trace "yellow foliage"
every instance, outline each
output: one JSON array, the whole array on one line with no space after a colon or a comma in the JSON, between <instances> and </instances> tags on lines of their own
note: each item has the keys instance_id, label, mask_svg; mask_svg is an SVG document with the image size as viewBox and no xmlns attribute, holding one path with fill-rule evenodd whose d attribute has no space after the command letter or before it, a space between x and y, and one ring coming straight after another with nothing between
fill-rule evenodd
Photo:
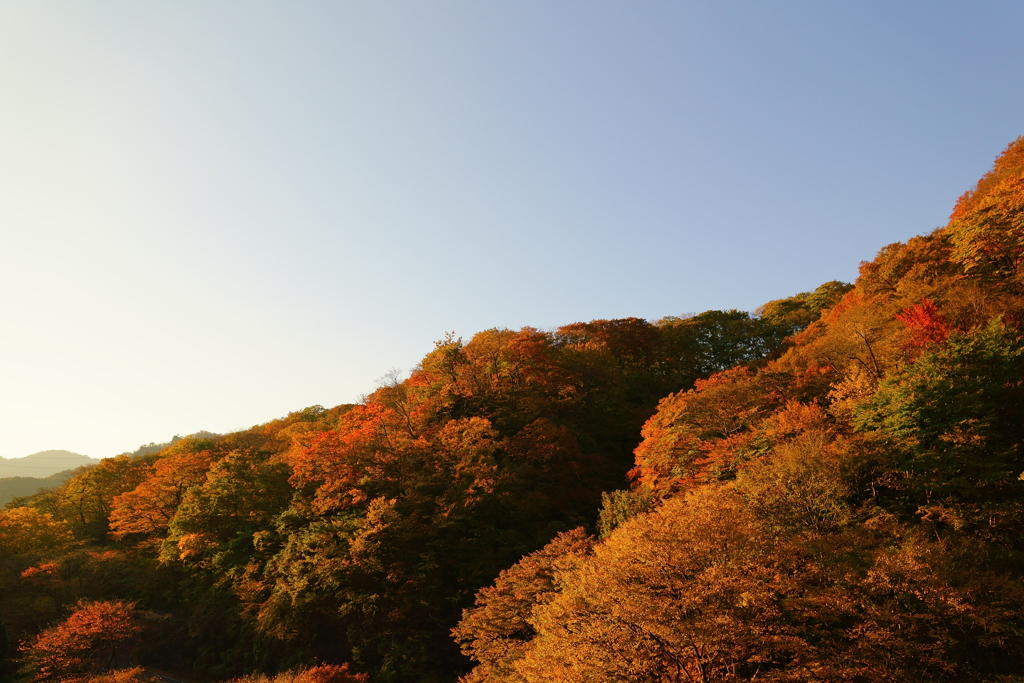
<instances>
[{"instance_id":1,"label":"yellow foliage","mask_svg":"<svg viewBox=\"0 0 1024 683\"><path fill-rule=\"evenodd\" d=\"M12 555L50 551L65 547L72 542L72 533L70 528L65 522L55 519L48 513L42 513L31 507L21 507L8 510L0 511L0 555Z\"/></svg>"},{"instance_id":2,"label":"yellow foliage","mask_svg":"<svg viewBox=\"0 0 1024 683\"><path fill-rule=\"evenodd\" d=\"M790 440L777 445L765 456L744 469L738 477L738 488L748 499L753 509L764 519L771 520L774 525L794 527L819 531L839 525L846 521L850 514L846 500L850 493L850 488L843 471L844 445L825 429L817 428L805 431Z\"/></svg>"},{"instance_id":3,"label":"yellow foliage","mask_svg":"<svg viewBox=\"0 0 1024 683\"><path fill-rule=\"evenodd\" d=\"M772 541L732 490L718 486L666 501L660 509L627 522L595 549L595 556L556 578L563 590L552 600L535 608L530 621L539 634L515 668L525 682L575 683L605 681L730 680L741 669L768 662L781 653L793 654L803 646L794 638L779 609L779 598L792 588L791 572L781 565Z\"/></svg>"}]
</instances>

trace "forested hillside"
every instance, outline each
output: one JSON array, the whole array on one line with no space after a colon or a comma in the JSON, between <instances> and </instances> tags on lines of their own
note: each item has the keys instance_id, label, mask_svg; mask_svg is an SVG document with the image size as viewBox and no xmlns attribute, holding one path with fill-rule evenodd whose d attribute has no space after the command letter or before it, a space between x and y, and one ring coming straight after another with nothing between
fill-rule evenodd
<instances>
[{"instance_id":1,"label":"forested hillside","mask_svg":"<svg viewBox=\"0 0 1024 683\"><path fill-rule=\"evenodd\" d=\"M2 676L33 681L144 681L142 664L199 681L317 667L297 676L308 681L436 682L629 681L1024 681L1024 481L1024 337L1024 137L1010 146L976 188L959 199L947 227L884 249L852 286L834 282L747 313L715 310L690 318L600 320L544 330L493 330L439 341L407 379L382 386L358 405L308 408L244 432L183 438L157 452L120 456L86 468L57 490L17 500L0 514Z\"/></svg>"},{"instance_id":2,"label":"forested hillside","mask_svg":"<svg viewBox=\"0 0 1024 683\"><path fill-rule=\"evenodd\" d=\"M36 493L41 489L55 489L74 474L76 470L67 470L45 477L24 477L20 476L0 478L0 505L5 505L16 498L28 496Z\"/></svg>"},{"instance_id":3,"label":"forested hillside","mask_svg":"<svg viewBox=\"0 0 1024 683\"><path fill-rule=\"evenodd\" d=\"M656 414L646 423L631 474L633 487L606 506L600 540L575 532L561 535L505 572L481 593L454 633L478 665L465 681L943 681L1024 681L1024 555L1024 342L1020 330L1024 316L1024 137L1011 145L988 175L958 201L948 226L904 244L891 244L862 269L855 288L805 330L782 356L757 367L737 366L661 401Z\"/></svg>"}]
</instances>

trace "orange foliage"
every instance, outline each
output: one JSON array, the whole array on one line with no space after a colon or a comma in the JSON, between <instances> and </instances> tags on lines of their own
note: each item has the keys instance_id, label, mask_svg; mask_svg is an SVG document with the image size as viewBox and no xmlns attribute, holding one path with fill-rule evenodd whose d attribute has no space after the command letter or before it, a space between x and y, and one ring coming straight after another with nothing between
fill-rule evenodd
<instances>
[{"instance_id":1,"label":"orange foliage","mask_svg":"<svg viewBox=\"0 0 1024 683\"><path fill-rule=\"evenodd\" d=\"M1015 285L1020 286L1020 268L1024 258L1024 135L1009 145L996 161L993 169L980 180L974 189L964 194L958 202L944 231L953 247L953 258L962 265L967 273L987 278L1009 278Z\"/></svg>"},{"instance_id":2,"label":"orange foliage","mask_svg":"<svg viewBox=\"0 0 1024 683\"><path fill-rule=\"evenodd\" d=\"M646 320L635 318L612 320L595 320L588 323L576 323L561 327L556 331L560 337L574 344L596 343L605 345L625 366L642 368L650 366L654 361L658 338L658 329Z\"/></svg>"},{"instance_id":3,"label":"orange foliage","mask_svg":"<svg viewBox=\"0 0 1024 683\"><path fill-rule=\"evenodd\" d=\"M23 579L40 579L47 578L53 575L59 570L60 566L57 562L47 562L38 566L30 567L21 572L20 577Z\"/></svg>"},{"instance_id":4,"label":"orange foliage","mask_svg":"<svg viewBox=\"0 0 1024 683\"><path fill-rule=\"evenodd\" d=\"M960 274L962 269L951 258L951 248L943 230L937 230L927 235L913 237L905 243L894 243L882 248L874 260L861 263L855 291L862 301L866 298L887 297L904 297L924 285L943 284Z\"/></svg>"},{"instance_id":5,"label":"orange foliage","mask_svg":"<svg viewBox=\"0 0 1024 683\"><path fill-rule=\"evenodd\" d=\"M991 193L1000 182L1008 177L1024 175L1024 135L1011 142L1007 147L997 158L992 169L983 176L972 190L965 192L958 200L950 217L951 223L964 217L967 213L976 209L981 200Z\"/></svg>"},{"instance_id":6,"label":"orange foliage","mask_svg":"<svg viewBox=\"0 0 1024 683\"><path fill-rule=\"evenodd\" d=\"M39 633L24 649L25 653L23 669L33 683L64 681L70 682L90 674L102 674L127 657L133 642L142 631L133 603L119 602L89 602L81 601L71 615L62 623Z\"/></svg>"},{"instance_id":7,"label":"orange foliage","mask_svg":"<svg viewBox=\"0 0 1024 683\"><path fill-rule=\"evenodd\" d=\"M740 366L698 381L692 391L669 396L660 403L658 411L645 425L642 432L643 440L636 450L636 466L631 474L637 482L653 490L666 492L685 486L727 475L736 467L731 454L748 441L747 432L769 411L778 399L749 368Z\"/></svg>"},{"instance_id":8,"label":"orange foliage","mask_svg":"<svg viewBox=\"0 0 1024 683\"><path fill-rule=\"evenodd\" d=\"M566 570L574 563L591 552L594 540L580 528L558 535L542 549L524 557L512 567L501 572L493 587L484 587L477 595L475 608L464 610L462 622L452 631L456 640L461 642L463 652L480 664L463 682L471 683L503 677L511 672L516 660L522 657L530 641L536 634L529 621L534 608L554 596L554 575L557 569Z\"/></svg>"},{"instance_id":9,"label":"orange foliage","mask_svg":"<svg viewBox=\"0 0 1024 683\"><path fill-rule=\"evenodd\" d=\"M274 676L258 675L253 675L235 679L230 683L368 683L368 677L364 674L360 674L350 671L348 663L346 663L341 665L321 664L311 668L285 672Z\"/></svg>"},{"instance_id":10,"label":"orange foliage","mask_svg":"<svg viewBox=\"0 0 1024 683\"><path fill-rule=\"evenodd\" d=\"M426 444L419 436L408 415L374 400L364 405L359 405L342 417L337 430L308 435L298 440L301 448L291 451L289 459L292 470L291 482L296 486L316 485L315 509L321 513L364 503L368 498L362 484L370 480L375 488L384 488L401 480L403 467L413 451L420 449Z\"/></svg>"},{"instance_id":11,"label":"orange foliage","mask_svg":"<svg viewBox=\"0 0 1024 683\"><path fill-rule=\"evenodd\" d=\"M187 490L203 481L212 461L212 454L208 449L198 452L181 452L165 456L155 462L152 473L134 489L114 497L110 517L111 534L116 538L121 538L129 534L152 534L166 531Z\"/></svg>"},{"instance_id":12,"label":"orange foliage","mask_svg":"<svg viewBox=\"0 0 1024 683\"><path fill-rule=\"evenodd\" d=\"M655 512L630 520L596 548L594 556L556 571L555 581L563 588L533 609L527 621L539 633L513 664L517 676L467 680L579 683L601 680L636 681L716 681L741 680L736 674L782 658L799 656L804 648L781 612L782 599L795 588L791 568L780 563L780 555L736 497L710 490L668 501Z\"/></svg>"},{"instance_id":13,"label":"orange foliage","mask_svg":"<svg viewBox=\"0 0 1024 683\"><path fill-rule=\"evenodd\" d=\"M72 539L71 530L67 524L59 520L55 520L50 513L42 513L31 507L20 507L8 510L0 511L0 555L15 555L24 553L48 551L68 546Z\"/></svg>"},{"instance_id":14,"label":"orange foliage","mask_svg":"<svg viewBox=\"0 0 1024 683\"><path fill-rule=\"evenodd\" d=\"M1017 174L1002 179L984 195L971 202L972 207L960 213L945 229L954 248L953 257L963 265L967 273L986 277L1009 278L1019 285L1021 264L1024 260L1024 166Z\"/></svg>"},{"instance_id":15,"label":"orange foliage","mask_svg":"<svg viewBox=\"0 0 1024 683\"><path fill-rule=\"evenodd\" d=\"M149 674L141 667L132 667L132 668L116 670L104 674L88 676L80 679L81 683L158 683L163 679L157 676ZM65 679L62 683L68 683L69 679Z\"/></svg>"}]
</instances>

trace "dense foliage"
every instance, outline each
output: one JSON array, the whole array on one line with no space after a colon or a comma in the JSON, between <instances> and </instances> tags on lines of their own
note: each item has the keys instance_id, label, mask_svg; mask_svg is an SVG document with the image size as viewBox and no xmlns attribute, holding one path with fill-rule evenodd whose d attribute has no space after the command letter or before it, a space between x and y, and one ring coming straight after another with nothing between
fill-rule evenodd
<instances>
[{"instance_id":1,"label":"dense foliage","mask_svg":"<svg viewBox=\"0 0 1024 683\"><path fill-rule=\"evenodd\" d=\"M973 191L961 197L946 228L884 249L852 285L835 282L748 313L715 310L687 318L599 320L552 330L487 330L468 340L444 338L407 379L391 378L358 405L306 408L277 421L228 435L201 434L85 468L58 489L15 500L0 516L0 680L142 682L154 666L194 679L332 683L423 681L481 683L552 681L1024 681L1024 481L1024 280L1024 139L1015 141Z\"/></svg>"},{"instance_id":2,"label":"dense foliage","mask_svg":"<svg viewBox=\"0 0 1024 683\"><path fill-rule=\"evenodd\" d=\"M495 585L480 592L454 633L478 665L464 681L478 683L554 681L1005 681L1024 680L1024 451L1024 281L1024 137L1011 145L987 176L958 202L948 227L884 249L873 262L863 264L856 286L795 336L793 346L761 366L736 366L665 398L643 429L630 489L605 496L601 540L559 538L503 573Z\"/></svg>"},{"instance_id":3,"label":"dense foliage","mask_svg":"<svg viewBox=\"0 0 1024 683\"><path fill-rule=\"evenodd\" d=\"M781 347L793 321L732 311L712 311L689 318L602 320L545 330L487 330L467 341L446 337L404 381L389 380L361 404L301 410L281 420L223 437L206 433L175 441L156 453L146 449L86 468L58 489L18 500L0 516L0 547L8 555L0 567L5 584L19 587L3 594L4 621L10 633L21 642L72 615L78 600L127 601L166 620L139 643L141 660L199 679L328 663L348 663L379 681L451 681L470 667L449 634L476 592L522 556L543 546L552 536L579 526L594 528L602 493L624 487L641 427L663 395L737 363L754 363ZM30 652L22 657L22 667L39 667Z\"/></svg>"}]
</instances>

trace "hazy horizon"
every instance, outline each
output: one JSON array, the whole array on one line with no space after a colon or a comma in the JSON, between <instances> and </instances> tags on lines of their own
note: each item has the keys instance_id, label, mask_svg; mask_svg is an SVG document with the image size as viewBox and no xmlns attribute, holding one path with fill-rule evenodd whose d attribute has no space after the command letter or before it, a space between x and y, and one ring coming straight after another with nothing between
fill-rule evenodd
<instances>
[{"instance_id":1,"label":"hazy horizon","mask_svg":"<svg viewBox=\"0 0 1024 683\"><path fill-rule=\"evenodd\" d=\"M94 457L88 455L79 453L65 449L47 449L45 450L20 456L6 457L0 455L0 458L7 460L22 459L43 454L56 453L69 453L73 455L78 455L86 457ZM101 458L93 458L97 460Z\"/></svg>"}]
</instances>

